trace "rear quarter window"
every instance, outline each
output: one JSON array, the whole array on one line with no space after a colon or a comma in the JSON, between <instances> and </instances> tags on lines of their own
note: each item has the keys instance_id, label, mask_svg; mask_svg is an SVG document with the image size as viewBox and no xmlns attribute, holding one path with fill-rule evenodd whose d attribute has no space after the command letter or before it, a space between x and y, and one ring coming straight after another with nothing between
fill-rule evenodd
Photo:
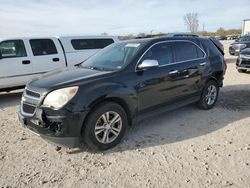
<instances>
[{"instance_id":1,"label":"rear quarter window","mask_svg":"<svg viewBox=\"0 0 250 188\"><path fill-rule=\"evenodd\" d=\"M115 42L114 41L113 39L74 39L70 41L72 42L71 43L74 49L77 50L81 50L96 49L100 49L104 48L109 45Z\"/></svg>"}]
</instances>

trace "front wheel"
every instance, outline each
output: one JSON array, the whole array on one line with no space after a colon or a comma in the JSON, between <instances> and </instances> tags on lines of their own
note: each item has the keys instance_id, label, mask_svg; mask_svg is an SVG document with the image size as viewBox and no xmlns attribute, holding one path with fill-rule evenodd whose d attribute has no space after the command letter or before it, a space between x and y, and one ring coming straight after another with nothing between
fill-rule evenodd
<instances>
[{"instance_id":1,"label":"front wheel","mask_svg":"<svg viewBox=\"0 0 250 188\"><path fill-rule=\"evenodd\" d=\"M127 127L127 115L123 108L118 104L113 102L104 102L94 108L94 110L90 113L84 126L83 133L83 139L86 144L90 149L95 150L105 150L113 147L119 143L125 134Z\"/></svg>"},{"instance_id":2,"label":"front wheel","mask_svg":"<svg viewBox=\"0 0 250 188\"><path fill-rule=\"evenodd\" d=\"M212 80L210 80L205 86L202 92L201 97L198 103L198 106L202 109L208 110L209 109L213 108L217 100L219 92L219 87L216 81Z\"/></svg>"}]
</instances>

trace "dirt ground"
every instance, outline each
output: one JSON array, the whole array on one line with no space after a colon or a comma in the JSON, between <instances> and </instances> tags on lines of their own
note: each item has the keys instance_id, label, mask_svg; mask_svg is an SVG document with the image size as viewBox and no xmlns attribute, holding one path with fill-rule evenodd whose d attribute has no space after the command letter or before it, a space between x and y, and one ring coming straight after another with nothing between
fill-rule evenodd
<instances>
[{"instance_id":1,"label":"dirt ground","mask_svg":"<svg viewBox=\"0 0 250 188\"><path fill-rule=\"evenodd\" d=\"M21 126L18 121L17 115L21 92L1 93L0 96L0 187L7 187L109 187L226 187L250 187L250 74L238 73L235 68L235 58L227 54L228 64L228 69L225 77L224 86L221 90L218 102L214 109L208 111L198 110L194 104L143 121L130 129L122 143L113 149L100 153L92 153L83 148L69 149L63 148L57 152L54 146L48 143ZM224 42L226 51L230 42Z\"/></svg>"}]
</instances>

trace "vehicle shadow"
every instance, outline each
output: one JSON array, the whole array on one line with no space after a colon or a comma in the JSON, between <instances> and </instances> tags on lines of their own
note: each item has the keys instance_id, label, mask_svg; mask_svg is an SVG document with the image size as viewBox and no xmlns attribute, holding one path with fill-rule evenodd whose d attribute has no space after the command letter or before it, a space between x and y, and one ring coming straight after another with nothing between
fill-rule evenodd
<instances>
[{"instance_id":1,"label":"vehicle shadow","mask_svg":"<svg viewBox=\"0 0 250 188\"><path fill-rule=\"evenodd\" d=\"M178 142L208 134L223 128L232 123L250 116L250 85L230 85L221 89L220 95L216 106L210 110L201 110L196 107L196 105L189 105L185 107L164 113L155 117L146 119L134 125L128 130L124 140L119 145L112 149L103 152L106 153L122 152L122 151L139 149L167 144L171 143ZM86 151L84 144L81 148L67 152L70 154L74 154Z\"/></svg>"},{"instance_id":2,"label":"vehicle shadow","mask_svg":"<svg viewBox=\"0 0 250 188\"><path fill-rule=\"evenodd\" d=\"M4 92L0 93L0 108L10 107L19 105L21 100L22 95L22 91L24 90L16 90L18 91L9 92L11 93L6 93Z\"/></svg>"}]
</instances>

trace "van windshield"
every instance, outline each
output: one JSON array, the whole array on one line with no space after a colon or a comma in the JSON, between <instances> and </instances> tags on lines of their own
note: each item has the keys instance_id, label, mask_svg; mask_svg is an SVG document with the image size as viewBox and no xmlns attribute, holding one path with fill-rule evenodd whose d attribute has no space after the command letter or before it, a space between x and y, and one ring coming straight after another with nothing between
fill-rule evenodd
<instances>
[{"instance_id":1,"label":"van windshield","mask_svg":"<svg viewBox=\"0 0 250 188\"><path fill-rule=\"evenodd\" d=\"M145 42L144 43L140 41L141 42L124 42L116 43L112 44L105 48L101 50L81 64L80 67L87 68L103 70L118 70L123 68L128 64L129 64L131 60L135 57L139 50L144 46Z\"/></svg>"}]
</instances>

